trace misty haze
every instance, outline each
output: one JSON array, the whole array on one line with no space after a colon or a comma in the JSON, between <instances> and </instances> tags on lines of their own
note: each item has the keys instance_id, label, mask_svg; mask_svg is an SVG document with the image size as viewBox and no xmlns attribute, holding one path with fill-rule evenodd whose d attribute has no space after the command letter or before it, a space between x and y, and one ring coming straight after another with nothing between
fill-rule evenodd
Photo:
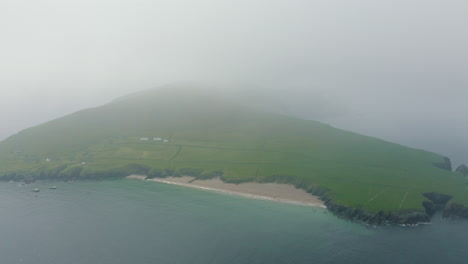
<instances>
[{"instance_id":1,"label":"misty haze","mask_svg":"<svg viewBox=\"0 0 468 264\"><path fill-rule=\"evenodd\" d=\"M0 192L1 224L0 263L309 263L465 263L468 255L465 251L468 220L468 123L465 102L468 97L468 2L459 0L329 1L291 1L85 0L1 0L0 5Z\"/></svg>"}]
</instances>

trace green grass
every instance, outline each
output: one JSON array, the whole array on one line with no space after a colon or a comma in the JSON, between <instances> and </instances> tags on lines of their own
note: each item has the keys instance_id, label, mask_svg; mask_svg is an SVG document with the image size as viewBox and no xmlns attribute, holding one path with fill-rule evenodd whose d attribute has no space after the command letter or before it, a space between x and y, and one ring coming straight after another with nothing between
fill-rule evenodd
<instances>
[{"instance_id":1,"label":"green grass","mask_svg":"<svg viewBox=\"0 0 468 264\"><path fill-rule=\"evenodd\" d=\"M118 176L140 170L163 169L199 169L205 172L223 171L223 180L232 182L253 181L274 181L291 183L307 190L319 187L338 204L373 211L423 210L422 203L425 199L421 193L434 192L454 195L453 201L468 205L468 194L466 180L461 174L439 169L432 164L443 161L443 156L430 152L411 148L337 129L322 123L250 110L233 103L185 91L176 92L163 90L134 95L98 108L88 109L23 131L0 143L0 175L5 179L38 178L47 176L61 178L92 178ZM169 143L151 141L152 137L160 137L170 139ZM150 141L140 141L139 137L149 137Z\"/></svg>"}]
</instances>

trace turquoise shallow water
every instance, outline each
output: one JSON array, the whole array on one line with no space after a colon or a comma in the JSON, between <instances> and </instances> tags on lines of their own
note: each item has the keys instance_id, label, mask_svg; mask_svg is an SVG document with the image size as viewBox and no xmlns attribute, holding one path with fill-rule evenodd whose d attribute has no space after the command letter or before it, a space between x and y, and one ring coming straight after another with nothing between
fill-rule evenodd
<instances>
[{"instance_id":1,"label":"turquoise shallow water","mask_svg":"<svg viewBox=\"0 0 468 264\"><path fill-rule=\"evenodd\" d=\"M158 183L124 179L111 181L59 183L49 182L40 182L21 187L16 183L0 183L0 263L33 263L37 264L68 263L112 264L119 263L327 263L468 263L468 222L447 221L436 217L433 224L414 228L388 227L374 229L339 219L322 209L270 202ZM41 188L41 193L30 192L35 187ZM46 189L52 185L58 185L57 190Z\"/></svg>"}]
</instances>

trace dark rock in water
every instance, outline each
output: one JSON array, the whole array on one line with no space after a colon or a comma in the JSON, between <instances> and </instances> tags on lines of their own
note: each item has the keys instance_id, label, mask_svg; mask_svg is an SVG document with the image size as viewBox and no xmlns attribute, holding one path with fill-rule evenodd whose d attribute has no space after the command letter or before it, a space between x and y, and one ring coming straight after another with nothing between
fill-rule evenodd
<instances>
[{"instance_id":1,"label":"dark rock in water","mask_svg":"<svg viewBox=\"0 0 468 264\"><path fill-rule=\"evenodd\" d=\"M425 208L428 215L432 216L435 212L443 210L443 217L448 218L461 218L468 219L468 208L461 204L455 203L454 202L450 203L449 202L452 198L452 196L443 194L435 193L424 193L423 195L431 201L423 201L423 205Z\"/></svg>"},{"instance_id":2,"label":"dark rock in water","mask_svg":"<svg viewBox=\"0 0 468 264\"><path fill-rule=\"evenodd\" d=\"M452 203L446 207L443 212L443 217L452 218L461 218L468 219L468 207L466 207L463 205L455 203Z\"/></svg>"},{"instance_id":3,"label":"dark rock in water","mask_svg":"<svg viewBox=\"0 0 468 264\"><path fill-rule=\"evenodd\" d=\"M452 167L450 159L448 157L444 157L444 161L442 162L434 162L433 165L438 168L445 170L447 170L452 171Z\"/></svg>"},{"instance_id":4,"label":"dark rock in water","mask_svg":"<svg viewBox=\"0 0 468 264\"><path fill-rule=\"evenodd\" d=\"M467 176L468 176L468 168L465 164L461 164L463 165L458 166L456 170L456 171L461 173L462 175Z\"/></svg>"}]
</instances>

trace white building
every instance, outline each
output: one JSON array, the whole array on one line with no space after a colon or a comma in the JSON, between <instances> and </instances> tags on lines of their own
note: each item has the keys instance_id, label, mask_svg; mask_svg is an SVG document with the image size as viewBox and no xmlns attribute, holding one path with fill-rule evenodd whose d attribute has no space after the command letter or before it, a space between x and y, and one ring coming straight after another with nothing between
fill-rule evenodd
<instances>
[{"instance_id":1,"label":"white building","mask_svg":"<svg viewBox=\"0 0 468 264\"><path fill-rule=\"evenodd\" d=\"M52 159L46 158L46 162L50 162L51 160Z\"/></svg>"},{"instance_id":2,"label":"white building","mask_svg":"<svg viewBox=\"0 0 468 264\"><path fill-rule=\"evenodd\" d=\"M164 139L163 142L164 143L168 143L170 141L168 139Z\"/></svg>"},{"instance_id":3,"label":"white building","mask_svg":"<svg viewBox=\"0 0 468 264\"><path fill-rule=\"evenodd\" d=\"M160 141L163 139L159 137L156 137L152 139L155 141Z\"/></svg>"},{"instance_id":4,"label":"white building","mask_svg":"<svg viewBox=\"0 0 468 264\"><path fill-rule=\"evenodd\" d=\"M140 141L147 141L150 139L146 137L142 137L141 136Z\"/></svg>"}]
</instances>

